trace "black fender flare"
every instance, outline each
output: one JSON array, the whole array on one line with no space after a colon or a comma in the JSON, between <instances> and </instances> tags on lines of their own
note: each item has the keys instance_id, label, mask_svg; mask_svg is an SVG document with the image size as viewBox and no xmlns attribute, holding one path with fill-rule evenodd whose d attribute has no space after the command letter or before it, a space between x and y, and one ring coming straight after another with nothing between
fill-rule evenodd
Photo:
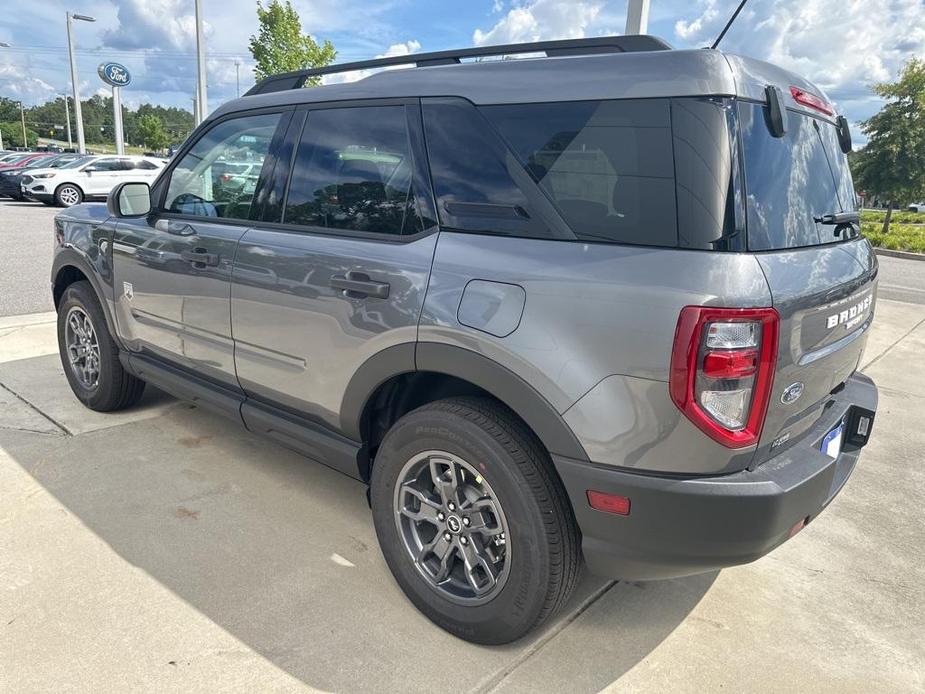
<instances>
[{"instance_id":1,"label":"black fender flare","mask_svg":"<svg viewBox=\"0 0 925 694\"><path fill-rule=\"evenodd\" d=\"M110 335L121 346L114 318L112 314L111 297L112 292L107 293L97 271L86 256L73 247L67 246L58 250L53 261L51 276L52 293L62 271L70 267L77 269L86 277L94 290L100 302ZM57 300L54 305L57 311Z\"/></svg>"},{"instance_id":2,"label":"black fender flare","mask_svg":"<svg viewBox=\"0 0 925 694\"><path fill-rule=\"evenodd\" d=\"M476 352L453 345L430 342L420 342L392 346L371 357L357 370L346 389L341 408L341 421L344 434L357 441L362 440L361 421L366 405L378 387L395 376L416 371L439 373L465 380L487 392L509 407L534 431L550 454L567 457L581 461L588 461L587 454L575 435L555 408L526 381L507 368Z\"/></svg>"}]
</instances>

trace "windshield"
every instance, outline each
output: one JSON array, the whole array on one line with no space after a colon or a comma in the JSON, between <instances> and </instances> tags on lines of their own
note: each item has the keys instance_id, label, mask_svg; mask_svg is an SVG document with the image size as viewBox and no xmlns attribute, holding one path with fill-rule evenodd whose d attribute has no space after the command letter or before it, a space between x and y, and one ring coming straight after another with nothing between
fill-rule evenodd
<instances>
[{"instance_id":1,"label":"windshield","mask_svg":"<svg viewBox=\"0 0 925 694\"><path fill-rule=\"evenodd\" d=\"M856 231L822 223L823 217L841 212L856 211L857 205L847 159L838 144L836 127L827 121L793 111L788 112L788 129L783 137L775 138L768 129L762 104L740 102L739 112L746 178L748 248L755 251L803 247L831 243L856 235Z\"/></svg>"}]
</instances>

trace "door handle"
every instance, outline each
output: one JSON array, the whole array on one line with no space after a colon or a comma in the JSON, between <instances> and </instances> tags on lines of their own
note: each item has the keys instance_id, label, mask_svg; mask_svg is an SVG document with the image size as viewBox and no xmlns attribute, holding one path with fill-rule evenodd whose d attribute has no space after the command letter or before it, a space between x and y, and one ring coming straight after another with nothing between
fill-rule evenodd
<instances>
[{"instance_id":1,"label":"door handle","mask_svg":"<svg viewBox=\"0 0 925 694\"><path fill-rule=\"evenodd\" d=\"M390 286L388 283L372 281L368 275L362 272L350 271L343 275L335 275L331 277L330 286L336 289L344 291L347 296L353 298L373 297L384 299L389 297Z\"/></svg>"},{"instance_id":2,"label":"door handle","mask_svg":"<svg viewBox=\"0 0 925 694\"><path fill-rule=\"evenodd\" d=\"M218 266L220 261L220 255L197 249L193 251L182 250L180 254L182 259L200 267L211 266Z\"/></svg>"},{"instance_id":3,"label":"door handle","mask_svg":"<svg viewBox=\"0 0 925 694\"><path fill-rule=\"evenodd\" d=\"M195 235L195 228L184 222L177 222L165 219L160 219L155 222L155 229L159 231L168 233L179 236L190 236Z\"/></svg>"}]
</instances>

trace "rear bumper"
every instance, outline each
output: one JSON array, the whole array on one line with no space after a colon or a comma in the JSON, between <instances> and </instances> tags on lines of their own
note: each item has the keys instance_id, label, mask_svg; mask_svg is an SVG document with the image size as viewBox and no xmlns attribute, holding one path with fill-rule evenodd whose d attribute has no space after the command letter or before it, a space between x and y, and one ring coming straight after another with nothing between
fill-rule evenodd
<instances>
[{"instance_id":1,"label":"rear bumper","mask_svg":"<svg viewBox=\"0 0 925 694\"><path fill-rule=\"evenodd\" d=\"M554 462L570 496L583 538L582 547L587 565L593 573L629 580L650 580L694 574L757 560L788 539L795 525L813 520L839 492L856 466L861 448L847 442L836 460L822 453L819 447L824 435L855 408L877 411L877 388L868 377L855 373L836 396L826 415L804 440L754 469L724 476L676 479L619 470L554 456ZM586 499L587 489L630 497L631 505L629 516L619 516L591 509Z\"/></svg>"}]
</instances>

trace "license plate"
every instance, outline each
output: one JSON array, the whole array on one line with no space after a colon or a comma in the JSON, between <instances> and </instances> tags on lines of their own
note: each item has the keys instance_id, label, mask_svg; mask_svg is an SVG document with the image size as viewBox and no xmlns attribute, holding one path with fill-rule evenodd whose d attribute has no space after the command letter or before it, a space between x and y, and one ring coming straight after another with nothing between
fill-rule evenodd
<instances>
[{"instance_id":1,"label":"license plate","mask_svg":"<svg viewBox=\"0 0 925 694\"><path fill-rule=\"evenodd\" d=\"M826 434L822 441L820 448L823 453L832 458L837 458L841 450L844 427L844 420L833 429Z\"/></svg>"}]
</instances>

